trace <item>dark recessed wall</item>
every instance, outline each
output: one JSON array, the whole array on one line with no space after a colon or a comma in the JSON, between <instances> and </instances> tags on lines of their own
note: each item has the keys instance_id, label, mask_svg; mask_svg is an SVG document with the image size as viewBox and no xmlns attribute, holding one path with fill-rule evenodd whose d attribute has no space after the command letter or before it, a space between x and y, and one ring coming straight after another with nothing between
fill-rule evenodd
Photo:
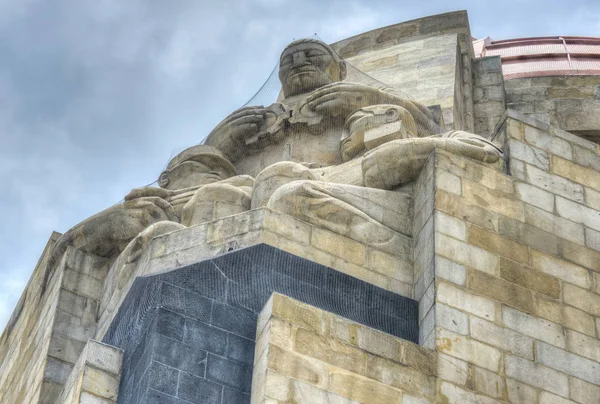
<instances>
[{"instance_id":1,"label":"dark recessed wall","mask_svg":"<svg viewBox=\"0 0 600 404\"><path fill-rule=\"evenodd\" d=\"M226 404L249 403L257 316L273 292L277 292L374 328L417 343L418 333L418 302L377 287L330 268L262 244L226 254L222 256L178 269L167 273L136 279L103 341L123 349L125 353L119 398L119 403L177 403Z\"/></svg>"}]
</instances>

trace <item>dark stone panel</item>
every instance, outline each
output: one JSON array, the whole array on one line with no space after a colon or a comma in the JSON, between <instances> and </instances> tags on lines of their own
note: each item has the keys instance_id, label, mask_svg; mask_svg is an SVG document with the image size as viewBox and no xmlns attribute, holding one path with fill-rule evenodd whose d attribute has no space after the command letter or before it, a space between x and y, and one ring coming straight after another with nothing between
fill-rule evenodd
<instances>
[{"instance_id":1,"label":"dark stone panel","mask_svg":"<svg viewBox=\"0 0 600 404\"><path fill-rule=\"evenodd\" d=\"M249 394L252 380L252 368L209 354L206 373L208 380L234 388Z\"/></svg>"},{"instance_id":2,"label":"dark stone panel","mask_svg":"<svg viewBox=\"0 0 600 404\"><path fill-rule=\"evenodd\" d=\"M222 404L250 404L250 394L245 394L241 392L229 389L225 386L223 393Z\"/></svg>"},{"instance_id":3,"label":"dark stone panel","mask_svg":"<svg viewBox=\"0 0 600 404\"><path fill-rule=\"evenodd\" d=\"M142 398L141 403L148 404L189 404L189 402L181 400L177 398L158 391L152 389L148 389L145 394Z\"/></svg>"},{"instance_id":4,"label":"dark stone panel","mask_svg":"<svg viewBox=\"0 0 600 404\"><path fill-rule=\"evenodd\" d=\"M254 339L256 330L256 313L243 309L220 303L215 303L213 309L213 314L211 324L215 326L244 337Z\"/></svg>"},{"instance_id":5,"label":"dark stone panel","mask_svg":"<svg viewBox=\"0 0 600 404\"><path fill-rule=\"evenodd\" d=\"M228 333L225 331L206 324L188 318L185 325L184 343L197 349L203 350L220 355L224 355L226 351L227 345Z\"/></svg>"},{"instance_id":6,"label":"dark stone panel","mask_svg":"<svg viewBox=\"0 0 600 404\"><path fill-rule=\"evenodd\" d=\"M164 335L181 341L183 338L185 319L183 316L167 310L160 308L157 313L156 329L156 333Z\"/></svg>"},{"instance_id":7,"label":"dark stone panel","mask_svg":"<svg viewBox=\"0 0 600 404\"><path fill-rule=\"evenodd\" d=\"M144 377L147 378L149 386L156 390L173 396L177 394L177 387L179 375L179 371L178 370L153 360Z\"/></svg>"},{"instance_id":8,"label":"dark stone panel","mask_svg":"<svg viewBox=\"0 0 600 404\"><path fill-rule=\"evenodd\" d=\"M178 341L162 335L156 335L154 342L154 359L161 363L169 366L195 375L204 378L206 365L207 352L182 343Z\"/></svg>"},{"instance_id":9,"label":"dark stone panel","mask_svg":"<svg viewBox=\"0 0 600 404\"><path fill-rule=\"evenodd\" d=\"M266 245L258 245L162 274L136 279L104 339L108 343L122 348L125 352L123 372L119 402L130 404L160 400L163 394L165 402L219 403L226 404L249 403L257 315L273 292L278 292L368 326L414 342L418 340L418 306L416 301L403 297L337 271ZM178 373L179 379L172 378Z\"/></svg>"},{"instance_id":10,"label":"dark stone panel","mask_svg":"<svg viewBox=\"0 0 600 404\"><path fill-rule=\"evenodd\" d=\"M213 299L207 298L179 287L170 284L165 282L161 290L162 295L161 301L164 308L204 322L209 322L211 315Z\"/></svg>"},{"instance_id":11,"label":"dark stone panel","mask_svg":"<svg viewBox=\"0 0 600 404\"><path fill-rule=\"evenodd\" d=\"M223 386L204 379L201 379L192 375L182 372L181 375L179 385L178 397L184 400L199 404L221 404L221 399Z\"/></svg>"},{"instance_id":12,"label":"dark stone panel","mask_svg":"<svg viewBox=\"0 0 600 404\"><path fill-rule=\"evenodd\" d=\"M254 349L255 345L253 340L243 338L233 334L230 334L226 352L225 356L229 359L240 363L247 366L252 366L254 359Z\"/></svg>"},{"instance_id":13,"label":"dark stone panel","mask_svg":"<svg viewBox=\"0 0 600 404\"><path fill-rule=\"evenodd\" d=\"M161 280L188 290L202 296L217 300L224 301L226 296L227 277L210 261L204 261L182 268L184 270L180 272L178 270L150 277L148 278L154 278L158 277Z\"/></svg>"}]
</instances>

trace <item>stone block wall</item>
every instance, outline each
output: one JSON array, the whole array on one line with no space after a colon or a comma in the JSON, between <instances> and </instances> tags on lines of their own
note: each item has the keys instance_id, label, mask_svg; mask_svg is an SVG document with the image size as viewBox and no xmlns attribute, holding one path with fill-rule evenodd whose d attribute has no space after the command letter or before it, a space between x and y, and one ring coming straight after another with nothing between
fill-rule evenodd
<instances>
[{"instance_id":1,"label":"stone block wall","mask_svg":"<svg viewBox=\"0 0 600 404\"><path fill-rule=\"evenodd\" d=\"M254 342L255 314L246 310L212 302L199 296L194 296L194 304L188 306L187 316L161 307L150 316L151 325L141 338L136 349L127 356L126 368L123 378L119 402L127 404L177 402L177 398L186 402L206 404L218 403L229 404L248 403L251 383ZM214 319L210 316L214 309Z\"/></svg>"},{"instance_id":2,"label":"stone block wall","mask_svg":"<svg viewBox=\"0 0 600 404\"><path fill-rule=\"evenodd\" d=\"M56 270L61 279L60 286L56 298L56 306L53 315L54 321L49 328L51 333L45 368L45 382L41 392L41 403L54 403L65 384L89 339L94 337L96 330L98 303L102 290L103 280L108 270L103 259L73 248L69 247L63 256L62 262Z\"/></svg>"},{"instance_id":3,"label":"stone block wall","mask_svg":"<svg viewBox=\"0 0 600 404\"><path fill-rule=\"evenodd\" d=\"M436 388L436 360L434 352L406 341L278 294L274 294L259 315L252 387L252 403L302 403L347 404L361 403L378 404L424 404L434 400Z\"/></svg>"},{"instance_id":4,"label":"stone block wall","mask_svg":"<svg viewBox=\"0 0 600 404\"><path fill-rule=\"evenodd\" d=\"M493 132L506 110L506 104L504 82L501 60L499 56L485 57L473 59L473 104L475 119L474 132L487 138Z\"/></svg>"},{"instance_id":5,"label":"stone block wall","mask_svg":"<svg viewBox=\"0 0 600 404\"><path fill-rule=\"evenodd\" d=\"M533 78L513 79L506 81L506 99L508 108L518 111L526 115L543 121L566 131L574 132L597 142L600 137L600 76L561 76L559 77L541 77Z\"/></svg>"},{"instance_id":6,"label":"stone block wall","mask_svg":"<svg viewBox=\"0 0 600 404\"><path fill-rule=\"evenodd\" d=\"M5 331L0 342L2 351L0 370L0 403L24 402L53 404L63 389L64 385L87 342L96 332L96 319L99 297L102 291L102 281L107 271L103 261L81 251L69 247L55 270L47 274L47 260L52 247L60 235L56 232L51 238L37 266L13 318Z\"/></svg>"},{"instance_id":7,"label":"stone block wall","mask_svg":"<svg viewBox=\"0 0 600 404\"><path fill-rule=\"evenodd\" d=\"M373 78L404 93L425 105L441 105L444 122L449 129L473 130L473 112L471 62L473 55L469 22L465 11L458 11L414 20L374 30L343 40L332 45L336 51L352 65ZM350 69L347 80L362 82L361 74Z\"/></svg>"},{"instance_id":8,"label":"stone block wall","mask_svg":"<svg viewBox=\"0 0 600 404\"><path fill-rule=\"evenodd\" d=\"M429 38L417 39L376 51L363 53L346 60L361 72L350 69L347 81L360 82L364 80L361 76L363 72L377 80L402 92L425 105L441 105L444 123L449 127L462 128L462 98L455 99L455 91L457 87L462 95L461 80L461 59L458 50L458 38L456 34L448 34Z\"/></svg>"},{"instance_id":9,"label":"stone block wall","mask_svg":"<svg viewBox=\"0 0 600 404\"><path fill-rule=\"evenodd\" d=\"M56 404L109 404L117 402L123 355L122 351L112 347L93 340L89 340L79 358L65 384L63 391L56 401Z\"/></svg>"},{"instance_id":10,"label":"stone block wall","mask_svg":"<svg viewBox=\"0 0 600 404\"><path fill-rule=\"evenodd\" d=\"M51 369L46 369L47 357L55 314L62 278L62 273L55 273L46 280L46 263L51 249L60 235L59 233L53 233L44 250L29 282L10 320L0 338L0 403L41 403L40 396L42 389L52 388L52 378L47 373Z\"/></svg>"},{"instance_id":11,"label":"stone block wall","mask_svg":"<svg viewBox=\"0 0 600 404\"><path fill-rule=\"evenodd\" d=\"M435 192L435 348L438 353L438 400L454 403L597 403L600 396L600 291L597 286L600 263L600 247L595 242L599 206L596 199L600 176L589 164L600 157L597 145L548 125L510 112L497 138L506 137L509 150L508 168L512 176L450 154L437 153L435 157L436 175L454 179L452 188L438 186ZM574 149L587 151L585 160L575 156Z\"/></svg>"}]
</instances>

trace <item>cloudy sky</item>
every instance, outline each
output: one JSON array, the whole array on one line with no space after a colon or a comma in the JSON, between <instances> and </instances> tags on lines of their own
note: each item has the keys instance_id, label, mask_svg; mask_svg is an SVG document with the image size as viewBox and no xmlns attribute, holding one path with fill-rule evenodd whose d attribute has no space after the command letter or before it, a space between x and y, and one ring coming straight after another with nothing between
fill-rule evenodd
<instances>
[{"instance_id":1,"label":"cloudy sky","mask_svg":"<svg viewBox=\"0 0 600 404\"><path fill-rule=\"evenodd\" d=\"M545 1L511 0L488 2L480 0L461 1L287 0L145 0L0 0L0 177L4 194L0 201L0 328L2 331L52 231L63 232L86 217L119 201L131 188L153 182L174 151L199 142L225 115L245 103L268 77L285 45L293 39L318 34L324 41L333 42L364 31L433 14L467 8L473 36L500 39L531 36L562 35L600 36L600 4L597 0Z\"/></svg>"}]
</instances>

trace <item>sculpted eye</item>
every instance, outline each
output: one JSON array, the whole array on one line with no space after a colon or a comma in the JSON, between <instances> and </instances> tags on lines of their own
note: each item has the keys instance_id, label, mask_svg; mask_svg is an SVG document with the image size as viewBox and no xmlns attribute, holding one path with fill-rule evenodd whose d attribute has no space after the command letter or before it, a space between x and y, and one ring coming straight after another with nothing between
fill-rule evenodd
<instances>
[{"instance_id":1,"label":"sculpted eye","mask_svg":"<svg viewBox=\"0 0 600 404\"><path fill-rule=\"evenodd\" d=\"M310 50L312 51L308 51L307 54L308 57L314 57L323 56L324 54L323 52L315 50L314 51Z\"/></svg>"},{"instance_id":2,"label":"sculpted eye","mask_svg":"<svg viewBox=\"0 0 600 404\"><path fill-rule=\"evenodd\" d=\"M292 59L291 55L287 55L283 57L280 62L280 65L286 65L292 63Z\"/></svg>"}]
</instances>

